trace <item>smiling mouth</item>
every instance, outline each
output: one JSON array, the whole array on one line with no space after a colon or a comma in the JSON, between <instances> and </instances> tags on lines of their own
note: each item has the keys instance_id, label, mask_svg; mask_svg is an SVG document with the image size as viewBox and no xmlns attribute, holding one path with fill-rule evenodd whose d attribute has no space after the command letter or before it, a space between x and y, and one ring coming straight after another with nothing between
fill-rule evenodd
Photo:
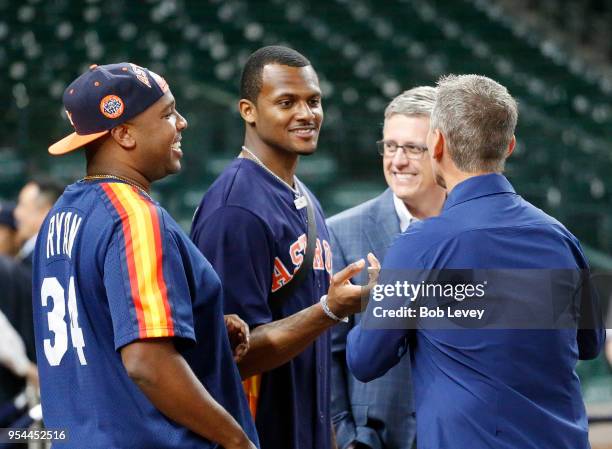
<instances>
[{"instance_id":1,"label":"smiling mouth","mask_svg":"<svg viewBox=\"0 0 612 449\"><path fill-rule=\"evenodd\" d=\"M171 145L171 150L176 153L180 155L184 154L183 153L181 147L181 142L179 141L175 142Z\"/></svg>"},{"instance_id":2,"label":"smiling mouth","mask_svg":"<svg viewBox=\"0 0 612 449\"><path fill-rule=\"evenodd\" d=\"M314 136L317 132L317 129L314 127L307 127L303 128L296 128L290 129L290 132L296 135L297 136L304 138L310 138Z\"/></svg>"},{"instance_id":3,"label":"smiling mouth","mask_svg":"<svg viewBox=\"0 0 612 449\"><path fill-rule=\"evenodd\" d=\"M417 176L417 174L392 172L392 174L394 178L400 181L410 181L414 180Z\"/></svg>"}]
</instances>

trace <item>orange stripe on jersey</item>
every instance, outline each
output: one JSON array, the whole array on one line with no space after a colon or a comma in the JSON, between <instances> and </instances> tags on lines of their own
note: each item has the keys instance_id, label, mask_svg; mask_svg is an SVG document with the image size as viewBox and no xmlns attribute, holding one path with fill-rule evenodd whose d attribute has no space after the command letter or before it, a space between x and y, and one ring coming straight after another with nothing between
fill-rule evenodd
<instances>
[{"instance_id":1,"label":"orange stripe on jersey","mask_svg":"<svg viewBox=\"0 0 612 449\"><path fill-rule=\"evenodd\" d=\"M255 419L257 410L258 400L260 395L261 375L254 375L244 380L242 383L249 406L250 411L252 415L253 419Z\"/></svg>"},{"instance_id":2,"label":"orange stripe on jersey","mask_svg":"<svg viewBox=\"0 0 612 449\"><path fill-rule=\"evenodd\" d=\"M137 286L138 286L136 271L134 264L130 225L129 221L127 218L127 213L122 205L117 198L113 190L111 189L110 184L103 183L101 186L105 192L121 218L124 238L125 242L126 261L130 280L130 287L138 322L140 336L146 335L146 325L139 294Z\"/></svg>"},{"instance_id":3,"label":"orange stripe on jersey","mask_svg":"<svg viewBox=\"0 0 612 449\"><path fill-rule=\"evenodd\" d=\"M155 206L142 198L134 187L120 183L101 184L122 219L125 244L126 258L128 267L131 292L139 324L140 338L174 336L174 330L170 307L167 296L167 289L163 274L162 263L163 259L159 219Z\"/></svg>"}]
</instances>

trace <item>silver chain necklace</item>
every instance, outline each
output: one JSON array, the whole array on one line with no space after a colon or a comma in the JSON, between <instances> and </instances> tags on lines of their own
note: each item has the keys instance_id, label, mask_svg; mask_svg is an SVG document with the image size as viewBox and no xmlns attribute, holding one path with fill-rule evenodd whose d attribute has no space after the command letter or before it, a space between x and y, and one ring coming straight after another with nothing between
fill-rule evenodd
<instances>
[{"instance_id":1,"label":"silver chain necklace","mask_svg":"<svg viewBox=\"0 0 612 449\"><path fill-rule=\"evenodd\" d=\"M301 193L297 189L293 187L284 180L277 175L271 170L251 151L245 146L242 146L242 150L249 155L251 160L260 166L280 182L289 188L293 193L296 198L300 197ZM298 182L297 178L294 174L294 183L297 187ZM242 155L238 157L243 157Z\"/></svg>"}]
</instances>

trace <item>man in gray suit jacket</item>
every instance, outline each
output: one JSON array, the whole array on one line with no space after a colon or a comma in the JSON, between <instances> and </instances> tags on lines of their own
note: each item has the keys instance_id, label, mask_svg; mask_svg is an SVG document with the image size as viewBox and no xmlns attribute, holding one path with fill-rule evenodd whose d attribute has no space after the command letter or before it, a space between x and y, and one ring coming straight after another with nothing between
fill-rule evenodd
<instances>
[{"instance_id":1,"label":"man in gray suit jacket","mask_svg":"<svg viewBox=\"0 0 612 449\"><path fill-rule=\"evenodd\" d=\"M398 234L406 229L412 220L420 220L439 214L445 199L445 192L434 180L427 151L426 138L429 127L429 117L435 101L435 87L417 87L400 94L386 108L382 140L377 142L379 153L382 157L384 175L389 188L376 198L332 217L328 221L333 254L333 268L336 273L352 261L365 257L370 251L382 262L387 248ZM384 376L368 383L361 383L348 372L345 359L346 334L360 320L358 314L347 324L340 323L332 331L332 419L335 426L338 449L409 449L413 447L415 435L415 421L410 370L410 360L407 356ZM367 283L366 275L362 273L352 280L362 285Z\"/></svg>"}]
</instances>

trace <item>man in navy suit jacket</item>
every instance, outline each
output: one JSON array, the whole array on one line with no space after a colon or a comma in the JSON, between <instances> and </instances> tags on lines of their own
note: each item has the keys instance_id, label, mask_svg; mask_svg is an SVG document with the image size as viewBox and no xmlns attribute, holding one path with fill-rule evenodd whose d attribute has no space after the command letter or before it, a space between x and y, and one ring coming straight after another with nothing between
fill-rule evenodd
<instances>
[{"instance_id":1,"label":"man in navy suit jacket","mask_svg":"<svg viewBox=\"0 0 612 449\"><path fill-rule=\"evenodd\" d=\"M328 224L333 252L333 271L341 270L352 261L364 258L370 251L382 262L387 248L397 236L407 228L411 222L439 214L444 201L446 192L435 182L427 153L426 138L429 127L429 117L435 101L435 88L423 86L411 89L398 96L386 107L382 141L376 142L382 159L385 178L389 187L380 196L330 218ZM414 407L409 358L405 358L385 375L369 383L362 383L348 372L345 355L346 335L359 319L358 314L347 324L339 323L332 330L332 417L335 427L338 448L409 449L413 446L415 431ZM353 281L358 284L366 284L365 273L360 273Z\"/></svg>"},{"instance_id":2,"label":"man in navy suit jacket","mask_svg":"<svg viewBox=\"0 0 612 449\"><path fill-rule=\"evenodd\" d=\"M584 295L580 305L581 320L589 313L593 315L586 326L537 328L550 314L531 315L536 324L513 322L505 328L488 329L476 328L451 329L451 322L446 328L420 327L414 330L396 328L376 329L371 326L380 302L370 301L359 325L350 332L347 343L348 367L359 380L368 381L382 375L399 361L409 346L411 350L419 449L589 449L587 419L575 367L578 359L595 358L600 351L605 337L601 317L596 318L594 298ZM577 239L560 223L521 198L502 174L505 160L515 147L516 103L504 87L489 78L474 75L447 76L440 79L427 140L434 176L450 192L439 216L416 223L396 240L385 256L379 282L385 288L386 274L419 270L459 269L476 273L486 270L509 270L514 276L532 277L531 283L518 282L501 291L492 305L505 304L503 319L575 298L576 288L564 277L555 277L555 271L588 274L588 266ZM548 298L539 293L548 289L553 292Z\"/></svg>"}]
</instances>

